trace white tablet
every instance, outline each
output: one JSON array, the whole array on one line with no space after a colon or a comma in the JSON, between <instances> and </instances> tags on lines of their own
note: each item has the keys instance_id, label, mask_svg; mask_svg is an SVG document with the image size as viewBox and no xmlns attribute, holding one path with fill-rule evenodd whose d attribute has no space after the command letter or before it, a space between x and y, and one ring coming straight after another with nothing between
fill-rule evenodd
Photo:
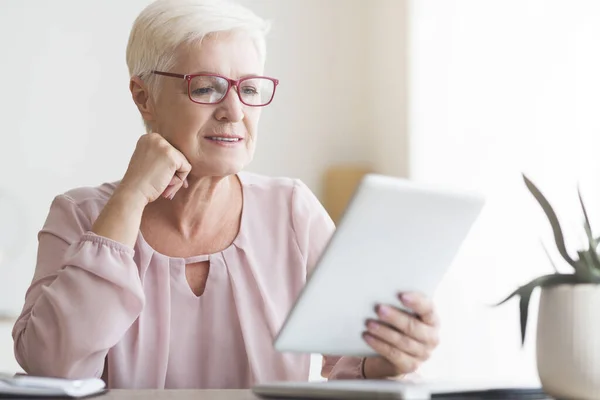
<instances>
[{"instance_id":1,"label":"white tablet","mask_svg":"<svg viewBox=\"0 0 600 400\"><path fill-rule=\"evenodd\" d=\"M253 393L261 398L270 399L306 399L383 400L412 400L445 399L449 400L480 399L549 399L540 386L538 382L501 381L494 379L488 381L455 381L449 382L437 381L353 380L337 380L321 382L301 382L283 381L258 384L252 388Z\"/></svg>"},{"instance_id":2,"label":"white tablet","mask_svg":"<svg viewBox=\"0 0 600 400\"><path fill-rule=\"evenodd\" d=\"M431 398L428 388L424 385L388 380L337 380L325 382L289 382L283 381L260 384L253 387L252 392L259 397L270 399L316 399L323 400L328 399L337 400L341 399L349 400L427 400Z\"/></svg>"},{"instance_id":3,"label":"white tablet","mask_svg":"<svg viewBox=\"0 0 600 400\"><path fill-rule=\"evenodd\" d=\"M396 295L402 291L419 291L431 297L448 269L481 210L484 203L482 196L430 186L399 178L370 174L364 177L355 192L333 236L275 339L274 346L280 352L314 353L351 356L370 356L376 354L362 339L366 318L376 318L375 305L385 303L405 309Z\"/></svg>"}]
</instances>

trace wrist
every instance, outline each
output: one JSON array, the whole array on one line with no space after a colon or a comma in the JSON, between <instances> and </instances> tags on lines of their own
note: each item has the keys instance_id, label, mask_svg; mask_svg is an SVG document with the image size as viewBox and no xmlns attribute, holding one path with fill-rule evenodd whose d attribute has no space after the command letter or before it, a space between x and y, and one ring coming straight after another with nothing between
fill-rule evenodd
<instances>
[{"instance_id":1,"label":"wrist","mask_svg":"<svg viewBox=\"0 0 600 400\"><path fill-rule=\"evenodd\" d=\"M361 365L361 369L362 375L364 379L378 379L377 375L373 370L374 366L373 365L374 358L372 357L363 357Z\"/></svg>"},{"instance_id":2,"label":"wrist","mask_svg":"<svg viewBox=\"0 0 600 400\"><path fill-rule=\"evenodd\" d=\"M404 373L396 375L392 375L388 372L384 372L382 371L380 362L383 360L379 357L363 357L362 361L361 359L360 369L363 379L384 379L399 380L405 378L406 374ZM387 368L383 368L384 371L388 370Z\"/></svg>"},{"instance_id":3,"label":"wrist","mask_svg":"<svg viewBox=\"0 0 600 400\"><path fill-rule=\"evenodd\" d=\"M365 370L365 366L367 358L368 357L363 357L361 360L359 367L360 371L361 378L364 379L368 379Z\"/></svg>"},{"instance_id":4,"label":"wrist","mask_svg":"<svg viewBox=\"0 0 600 400\"><path fill-rule=\"evenodd\" d=\"M120 184L116 189L111 198L111 202L119 204L123 206L143 210L147 206L149 202L146 196L145 196L137 190L128 188L128 186Z\"/></svg>"},{"instance_id":5,"label":"wrist","mask_svg":"<svg viewBox=\"0 0 600 400\"><path fill-rule=\"evenodd\" d=\"M118 188L113 194L92 226L92 232L96 234L121 243L130 247L134 247L139 232L142 216L147 202L137 195L127 191L122 188Z\"/></svg>"}]
</instances>

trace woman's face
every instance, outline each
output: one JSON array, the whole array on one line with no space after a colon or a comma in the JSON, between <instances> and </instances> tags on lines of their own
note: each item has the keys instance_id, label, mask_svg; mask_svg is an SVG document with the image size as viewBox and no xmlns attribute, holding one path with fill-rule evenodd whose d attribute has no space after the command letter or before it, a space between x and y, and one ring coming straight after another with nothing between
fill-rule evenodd
<instances>
[{"instance_id":1,"label":"woman's face","mask_svg":"<svg viewBox=\"0 0 600 400\"><path fill-rule=\"evenodd\" d=\"M245 167L253 158L257 134L257 127L261 111L261 107L248 107L240 101L235 88L231 87L224 100L218 104L205 105L192 102L188 96L188 86L185 80L171 77L157 76L160 81L160 91L152 106L152 129L166 139L185 156L192 166L191 176L224 176L237 173ZM168 72L183 74L212 73L236 80L247 76L262 75L264 66L253 40L245 35L226 34L215 38L205 38L201 44L182 46L178 51L174 68Z\"/></svg>"}]
</instances>

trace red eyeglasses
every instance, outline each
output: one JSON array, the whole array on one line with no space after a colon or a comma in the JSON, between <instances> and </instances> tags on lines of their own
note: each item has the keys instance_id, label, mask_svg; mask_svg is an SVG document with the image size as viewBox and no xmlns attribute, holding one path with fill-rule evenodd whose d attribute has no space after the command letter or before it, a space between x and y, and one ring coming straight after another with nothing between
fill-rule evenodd
<instances>
[{"instance_id":1,"label":"red eyeglasses","mask_svg":"<svg viewBox=\"0 0 600 400\"><path fill-rule=\"evenodd\" d=\"M151 71L151 73L169 77L180 78L186 80L188 85L188 96L191 101L198 104L218 104L224 100L231 87L235 87L237 95L242 103L248 106L255 107L262 107L270 104L273 99L279 80L273 78L260 76L253 76L235 80L216 74L197 74L187 75L156 71Z\"/></svg>"}]
</instances>

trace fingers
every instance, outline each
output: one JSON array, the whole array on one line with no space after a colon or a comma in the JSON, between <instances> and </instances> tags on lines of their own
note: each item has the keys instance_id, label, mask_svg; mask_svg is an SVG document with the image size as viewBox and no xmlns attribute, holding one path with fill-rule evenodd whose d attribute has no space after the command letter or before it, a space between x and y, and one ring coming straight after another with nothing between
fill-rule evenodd
<instances>
[{"instance_id":1,"label":"fingers","mask_svg":"<svg viewBox=\"0 0 600 400\"><path fill-rule=\"evenodd\" d=\"M377 308L377 314L380 320L410 338L429 346L437 346L438 341L437 334L437 328L424 322L418 318L396 308L386 305L382 305Z\"/></svg>"},{"instance_id":2,"label":"fingers","mask_svg":"<svg viewBox=\"0 0 600 400\"><path fill-rule=\"evenodd\" d=\"M185 157L181 152L177 151L178 155L175 176L180 180L183 187L186 188L189 186L187 181L187 177L191 171L192 167L191 165Z\"/></svg>"},{"instance_id":3,"label":"fingers","mask_svg":"<svg viewBox=\"0 0 600 400\"><path fill-rule=\"evenodd\" d=\"M175 175L174 178L178 179L181 184L182 187L185 188L189 187L189 185L187 179L187 175L188 175L190 171L188 169L187 171L183 170L178 170Z\"/></svg>"},{"instance_id":4,"label":"fingers","mask_svg":"<svg viewBox=\"0 0 600 400\"><path fill-rule=\"evenodd\" d=\"M367 320L367 331L363 333L364 340L382 357L378 359L385 362L386 368L393 368L395 373L404 374L414 372L422 362L426 361L438 344L439 320L433 302L421 294L417 293L404 293L398 297L408 308L416 314L409 313L389 305L379 305L376 310L379 320Z\"/></svg>"},{"instance_id":5,"label":"fingers","mask_svg":"<svg viewBox=\"0 0 600 400\"><path fill-rule=\"evenodd\" d=\"M184 175L183 179L177 172L171 180L171 181L167 187L163 192L162 196L170 200L172 200L177 192L183 187L184 188L190 187L189 186L187 179Z\"/></svg>"},{"instance_id":6,"label":"fingers","mask_svg":"<svg viewBox=\"0 0 600 400\"><path fill-rule=\"evenodd\" d=\"M424 323L434 326L437 326L439 323L438 317L435 311L434 304L430 299L423 295L419 293L413 292L408 293L404 293L399 295L399 299L410 309L414 311Z\"/></svg>"},{"instance_id":7,"label":"fingers","mask_svg":"<svg viewBox=\"0 0 600 400\"><path fill-rule=\"evenodd\" d=\"M171 182L165 189L162 194L163 197L167 199L172 200L178 190L182 187L181 180L176 176L174 176L171 181Z\"/></svg>"},{"instance_id":8,"label":"fingers","mask_svg":"<svg viewBox=\"0 0 600 400\"><path fill-rule=\"evenodd\" d=\"M183 154L174 148L172 157L174 158L174 164L176 169L175 173L166 189L164 191L162 195L166 198L172 200L177 192L182 188L188 188L189 184L187 178L187 177L191 170L191 165L183 155Z\"/></svg>"},{"instance_id":9,"label":"fingers","mask_svg":"<svg viewBox=\"0 0 600 400\"><path fill-rule=\"evenodd\" d=\"M400 351L420 360L427 360L430 356L430 349L422 343L386 325L370 319L367 324L368 333L380 340L381 340L392 346Z\"/></svg>"},{"instance_id":10,"label":"fingers","mask_svg":"<svg viewBox=\"0 0 600 400\"><path fill-rule=\"evenodd\" d=\"M367 332L362 335L368 345L389 362L394 365L398 373L404 374L416 371L420 364L419 360L407 353L379 338Z\"/></svg>"}]
</instances>

